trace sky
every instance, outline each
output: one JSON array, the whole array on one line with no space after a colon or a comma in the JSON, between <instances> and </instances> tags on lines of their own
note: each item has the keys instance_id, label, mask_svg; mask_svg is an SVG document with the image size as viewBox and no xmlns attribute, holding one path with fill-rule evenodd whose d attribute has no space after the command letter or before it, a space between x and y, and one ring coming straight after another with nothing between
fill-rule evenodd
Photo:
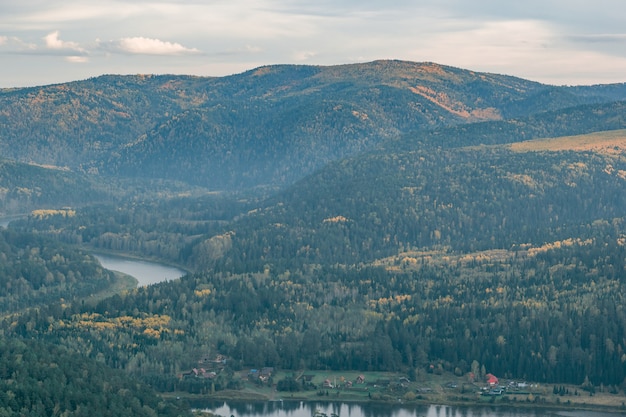
<instances>
[{"instance_id":1,"label":"sky","mask_svg":"<svg viewBox=\"0 0 626 417\"><path fill-rule=\"evenodd\" d=\"M554 85L581 85L626 82L626 2L622 0L348 0L98 0L0 0L0 88L36 86L79 80L106 74L184 74L204 76L226 76L270 64L332 65L365 62L381 59L395 59L419 62L432 62L478 71L510 75Z\"/></svg>"}]
</instances>

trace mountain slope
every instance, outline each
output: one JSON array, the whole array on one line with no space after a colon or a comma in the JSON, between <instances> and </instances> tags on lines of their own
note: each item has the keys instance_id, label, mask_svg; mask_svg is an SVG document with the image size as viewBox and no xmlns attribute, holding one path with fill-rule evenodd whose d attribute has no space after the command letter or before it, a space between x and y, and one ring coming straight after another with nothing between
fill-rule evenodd
<instances>
[{"instance_id":1,"label":"mountain slope","mask_svg":"<svg viewBox=\"0 0 626 417\"><path fill-rule=\"evenodd\" d=\"M621 385L626 375L623 358L626 323L623 274L626 257L626 162L617 142L626 127L624 102L617 101L621 87L578 89L549 87L512 78L480 74L428 64L381 62L346 67L265 67L244 74L206 81L195 105L157 121L155 127L106 154L108 163L96 166L102 172L177 178L216 187L286 184L280 191L236 194L216 193L199 200L192 197L166 201L162 193L146 203L137 200L83 209L68 221L61 215L16 222L14 227L136 254L155 254L181 263L197 273L97 302L63 309L53 303L18 319L18 326L3 322L5 334L48 338L76 352L86 352L165 390L186 389L198 393L239 386L238 373L225 370L214 380L192 377L180 384L180 371L198 366L198 359L217 353L232 358L233 370L269 366L291 369L394 370L417 374L423 369L449 370L457 375L490 371L508 378L554 383ZM588 139L561 136L585 133L604 139L603 148L573 146ZM504 119L467 123L485 116Z\"/></svg>"},{"instance_id":2,"label":"mountain slope","mask_svg":"<svg viewBox=\"0 0 626 417\"><path fill-rule=\"evenodd\" d=\"M580 124L581 113L590 113L588 129L599 126L626 127L622 119L623 102L561 111L524 120L467 125L411 135L388 141L378 149L335 163L296 183L232 226L232 252L224 257L224 268L243 263L261 268L268 263L280 265L324 264L372 262L408 248L442 248L460 253L492 249L507 249L528 243L537 244L581 236L597 219L609 222L624 217L626 186L623 173L626 168L616 143L609 144L613 152L594 153L585 148L576 152L574 147L558 148L559 152L545 152L547 139L532 153L520 153L519 149L533 149L533 143L516 144L515 152L508 146L485 146L480 144L511 143L524 134L532 138L542 133L551 136L584 129ZM194 262L208 259L201 250ZM258 243L263 241L263 250L259 252Z\"/></svg>"},{"instance_id":3,"label":"mountain slope","mask_svg":"<svg viewBox=\"0 0 626 417\"><path fill-rule=\"evenodd\" d=\"M325 67L280 65L263 67L233 76L214 78L178 76L105 76L78 82L41 87L0 91L0 152L7 158L104 174L181 180L217 189L247 186L289 184L329 162L369 149L384 140L411 131L528 115L588 103L606 102L626 97L624 89L618 85L581 88L554 87L503 75L480 73L434 64L396 61L377 61L369 63Z\"/></svg>"},{"instance_id":4,"label":"mountain slope","mask_svg":"<svg viewBox=\"0 0 626 417\"><path fill-rule=\"evenodd\" d=\"M192 77L140 76L104 76L83 81L40 87L4 90L0 91L0 150L3 156L25 162L89 169L98 160L144 132L158 121L168 117L191 105L197 98L194 92L197 79Z\"/></svg>"}]
</instances>

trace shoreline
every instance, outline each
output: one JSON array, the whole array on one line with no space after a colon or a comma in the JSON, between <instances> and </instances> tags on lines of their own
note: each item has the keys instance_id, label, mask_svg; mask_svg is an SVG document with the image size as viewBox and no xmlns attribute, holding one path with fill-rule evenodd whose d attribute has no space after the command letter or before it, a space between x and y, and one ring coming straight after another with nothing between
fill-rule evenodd
<instances>
[{"instance_id":1,"label":"shoreline","mask_svg":"<svg viewBox=\"0 0 626 417\"><path fill-rule=\"evenodd\" d=\"M560 411L567 412L599 412L620 415L626 414L626 406L599 402L590 403L584 402L551 402L544 400L531 401L514 399L506 399L506 394L496 401L483 400L479 397L473 398L459 398L452 395L447 397L437 396L431 399L425 398L408 401L395 398L366 399L346 396L312 398L308 396L282 396L278 398L272 398L258 393L244 392L233 390L224 390L211 395L188 394L182 393L160 393L163 398L184 400L193 403L209 402L242 403L292 402L305 403L342 403L360 405L364 406L369 404L382 405L390 405L409 408L413 406L439 406L477 408L492 407L521 410L525 409L530 410Z\"/></svg>"}]
</instances>

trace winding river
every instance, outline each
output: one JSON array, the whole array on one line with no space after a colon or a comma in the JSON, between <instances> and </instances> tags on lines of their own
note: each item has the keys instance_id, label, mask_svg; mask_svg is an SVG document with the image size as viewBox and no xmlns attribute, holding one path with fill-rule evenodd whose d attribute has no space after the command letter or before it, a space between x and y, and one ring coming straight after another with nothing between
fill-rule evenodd
<instances>
[{"instance_id":1,"label":"winding river","mask_svg":"<svg viewBox=\"0 0 626 417\"><path fill-rule=\"evenodd\" d=\"M122 272L135 278L138 282L138 286L145 286L165 281L173 280L181 277L187 273L181 269L153 262L132 259L111 255L106 255L94 253L93 255L97 258L104 268L114 271Z\"/></svg>"},{"instance_id":2,"label":"winding river","mask_svg":"<svg viewBox=\"0 0 626 417\"><path fill-rule=\"evenodd\" d=\"M181 269L149 261L131 259L113 255L92 253L97 258L104 268L114 271L122 272L135 278L138 282L138 286L145 286L160 282L173 280L181 277L187 273ZM11 221L24 217L24 215L14 215L10 216L4 216L0 217L0 227L6 228Z\"/></svg>"}]
</instances>

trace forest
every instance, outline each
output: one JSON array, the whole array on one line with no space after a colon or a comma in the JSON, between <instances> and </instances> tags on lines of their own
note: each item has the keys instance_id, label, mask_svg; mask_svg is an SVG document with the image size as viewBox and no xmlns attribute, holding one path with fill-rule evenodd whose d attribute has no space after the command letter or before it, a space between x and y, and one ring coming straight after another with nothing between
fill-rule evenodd
<instances>
[{"instance_id":1,"label":"forest","mask_svg":"<svg viewBox=\"0 0 626 417\"><path fill-rule=\"evenodd\" d=\"M624 161L621 156L582 152L517 152L501 145L447 149L421 147L391 154L386 149L340 162L270 197L217 194L203 197L197 205L178 199L128 207L95 206L77 210L73 217L55 213L13 222L11 229L97 248L148 254L187 266L195 272L177 281L143 288L90 305L74 303L52 313L23 314L6 331L58 343L59 339L70 349L85 350L80 341L88 339L91 354L163 391L223 389L237 385L235 372L250 367L270 366L285 369L390 370L412 374L434 367L462 376L478 368L506 377L549 383L581 384L585 381L620 388L625 381L624 349L626 322L622 308L624 269ZM180 372L193 368L199 357L219 354L230 357L229 370L209 382L180 380Z\"/></svg>"},{"instance_id":2,"label":"forest","mask_svg":"<svg viewBox=\"0 0 626 417\"><path fill-rule=\"evenodd\" d=\"M116 132L132 126L133 134L88 147L82 142L87 126L77 121L73 145L53 161L4 160L0 166L0 206L4 215L21 214L0 231L0 348L45 364L47 373L79 385L95 373L116 379L115 387L94 379L99 395L77 399L33 383L39 374L0 362L16 387L0 399L7 414L33 403L43 416L52 409L78 416L95 401L146 415L185 415L182 403L170 403L155 393L204 395L241 388L246 369L392 371L414 379L417 374L446 372L460 377L493 373L505 378L551 384L608 387L613 392L626 392L626 318L624 302L626 271L626 126L623 85L568 88L551 87L504 76L480 75L453 68L391 61L326 68L276 66L221 79L104 77L73 84L79 111L113 105L130 115L89 113ZM114 292L120 277L102 268L90 253L97 251L161 261L190 271L178 280ZM19 109L36 92L28 90L0 94ZM38 92L65 103L65 90L51 87ZM25 127L22 120L0 139L9 144ZM108 394L135 391L145 394L110 398ZM211 377L195 377L189 372L202 367ZM51 348L68 366L41 352ZM41 112L54 121L60 108ZM160 116L138 109L154 105Z\"/></svg>"}]
</instances>

